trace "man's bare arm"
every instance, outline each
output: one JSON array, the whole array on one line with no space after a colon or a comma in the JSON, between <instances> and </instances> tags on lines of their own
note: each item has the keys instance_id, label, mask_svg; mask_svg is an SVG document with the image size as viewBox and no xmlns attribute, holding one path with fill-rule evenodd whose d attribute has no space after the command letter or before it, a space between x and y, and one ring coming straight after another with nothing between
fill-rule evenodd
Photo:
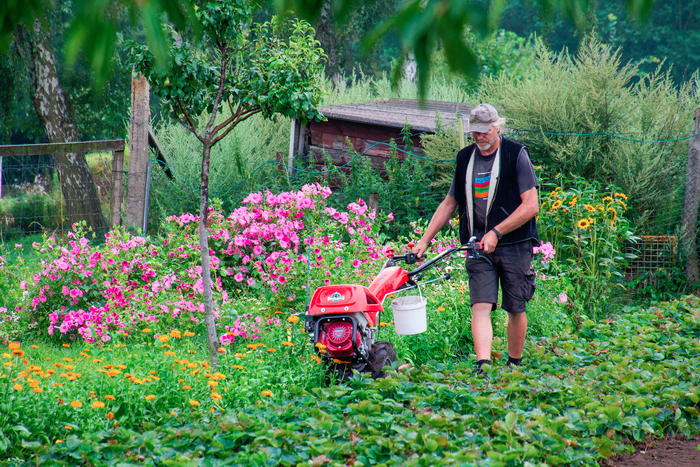
<instances>
[{"instance_id":1,"label":"man's bare arm","mask_svg":"<svg viewBox=\"0 0 700 467\"><path fill-rule=\"evenodd\" d=\"M502 222L494 227L500 234L505 235L515 230L523 225L533 217L537 215L539 211L539 205L538 201L537 188L534 187L521 194L521 205ZM498 242L498 238L493 231L489 231L484 236L482 240L484 244L484 252L489 253L493 252Z\"/></svg>"},{"instance_id":2,"label":"man's bare arm","mask_svg":"<svg viewBox=\"0 0 700 467\"><path fill-rule=\"evenodd\" d=\"M447 195L436 210L426 230L419 242L413 249L413 253L415 253L421 258L427 249L430 242L434 237L447 223L450 220L456 209L458 204L455 198L449 195Z\"/></svg>"}]
</instances>

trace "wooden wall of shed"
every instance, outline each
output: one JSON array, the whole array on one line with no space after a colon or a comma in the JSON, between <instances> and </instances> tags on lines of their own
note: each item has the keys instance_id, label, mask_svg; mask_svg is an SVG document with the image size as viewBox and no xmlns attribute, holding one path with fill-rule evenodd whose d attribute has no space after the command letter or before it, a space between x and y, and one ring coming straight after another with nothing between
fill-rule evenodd
<instances>
[{"instance_id":1,"label":"wooden wall of shed","mask_svg":"<svg viewBox=\"0 0 700 467\"><path fill-rule=\"evenodd\" d=\"M383 142L389 143L392 138L399 149L406 149L401 132L398 128L332 119L324 122L312 122L309 127L310 135L310 155L326 153L330 155L335 165L343 165L353 158L354 154L349 152L348 139L355 153L361 153L367 150L366 154L370 156L374 164L380 169L383 164L382 158L387 158L391 150L390 146L382 144L374 146L376 143ZM420 139L417 135L410 138L414 147L413 152L418 154L423 152L420 146ZM405 153L399 152L399 157L403 159L407 157Z\"/></svg>"}]
</instances>

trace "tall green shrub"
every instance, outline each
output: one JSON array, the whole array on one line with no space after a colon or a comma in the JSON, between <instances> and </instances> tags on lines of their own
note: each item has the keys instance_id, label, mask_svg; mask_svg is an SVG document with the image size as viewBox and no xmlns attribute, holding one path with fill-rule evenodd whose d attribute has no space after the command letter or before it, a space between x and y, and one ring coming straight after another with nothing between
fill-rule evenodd
<instances>
[{"instance_id":1,"label":"tall green shrub","mask_svg":"<svg viewBox=\"0 0 700 467\"><path fill-rule=\"evenodd\" d=\"M631 216L642 230L651 233L670 232L681 217L684 167L687 153L687 141L659 143L655 142L675 139L690 130L693 111L700 101L695 81L676 88L668 74L656 73L641 78L635 65L621 63L620 52L594 40L588 40L573 58L565 51L555 54L539 43L531 80L519 80L504 74L485 78L479 99L497 105L509 120L507 127L528 131L516 134L515 138L527 144L535 164L544 166L545 172L552 178L559 173L567 176L580 176L592 181L616 185L629 195ZM645 140L641 144L630 139Z\"/></svg>"}]
</instances>

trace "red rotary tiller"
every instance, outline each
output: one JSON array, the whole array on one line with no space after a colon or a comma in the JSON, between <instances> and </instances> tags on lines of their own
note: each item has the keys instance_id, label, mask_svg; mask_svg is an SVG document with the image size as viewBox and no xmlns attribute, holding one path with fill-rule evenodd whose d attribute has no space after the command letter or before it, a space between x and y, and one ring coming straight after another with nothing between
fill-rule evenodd
<instances>
[{"instance_id":1,"label":"red rotary tiller","mask_svg":"<svg viewBox=\"0 0 700 467\"><path fill-rule=\"evenodd\" d=\"M317 288L306 311L305 329L309 334L316 350L328 366L330 372L335 372L339 379L346 380L352 377L353 370L370 373L373 378L385 377L386 373L381 370L385 366L389 366L398 359L391 342L375 340L378 332L379 314L384 311L383 302L389 294L410 290L429 283L444 279L450 280L450 274L446 273L439 277L422 282L424 272L444 261L457 251L466 251L469 258L486 258L478 252L483 246L472 237L468 243L462 246L449 248L411 271L404 270L398 263L415 264L419 258L413 252L395 256L391 249L385 254L388 258L376 277L368 287L356 284L327 285Z\"/></svg>"}]
</instances>

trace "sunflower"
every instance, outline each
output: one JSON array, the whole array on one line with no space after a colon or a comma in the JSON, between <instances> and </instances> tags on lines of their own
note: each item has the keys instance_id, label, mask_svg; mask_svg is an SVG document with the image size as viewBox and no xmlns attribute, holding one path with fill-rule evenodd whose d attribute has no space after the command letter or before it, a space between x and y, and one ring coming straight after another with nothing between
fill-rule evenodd
<instances>
[{"instance_id":1,"label":"sunflower","mask_svg":"<svg viewBox=\"0 0 700 467\"><path fill-rule=\"evenodd\" d=\"M572 207L574 207L577 203L578 198L576 197L574 197L568 204Z\"/></svg>"},{"instance_id":2,"label":"sunflower","mask_svg":"<svg viewBox=\"0 0 700 467\"><path fill-rule=\"evenodd\" d=\"M558 209L562 204L561 200L556 200L552 205L551 209L552 211Z\"/></svg>"},{"instance_id":3,"label":"sunflower","mask_svg":"<svg viewBox=\"0 0 700 467\"><path fill-rule=\"evenodd\" d=\"M617 216L617 211L612 207L610 207L606 210L608 211L612 211L613 215L612 221L616 220Z\"/></svg>"},{"instance_id":4,"label":"sunflower","mask_svg":"<svg viewBox=\"0 0 700 467\"><path fill-rule=\"evenodd\" d=\"M597 205L594 207L601 211L605 211L605 207L602 205Z\"/></svg>"},{"instance_id":5,"label":"sunflower","mask_svg":"<svg viewBox=\"0 0 700 467\"><path fill-rule=\"evenodd\" d=\"M590 226L590 223L588 219L582 219L578 221L577 225L579 229L584 230Z\"/></svg>"},{"instance_id":6,"label":"sunflower","mask_svg":"<svg viewBox=\"0 0 700 467\"><path fill-rule=\"evenodd\" d=\"M606 196L601 200L604 202L612 202L614 201L612 197L610 196Z\"/></svg>"},{"instance_id":7,"label":"sunflower","mask_svg":"<svg viewBox=\"0 0 700 467\"><path fill-rule=\"evenodd\" d=\"M625 200L629 199L628 198L624 193L615 193L615 197L617 197L621 198Z\"/></svg>"},{"instance_id":8,"label":"sunflower","mask_svg":"<svg viewBox=\"0 0 700 467\"><path fill-rule=\"evenodd\" d=\"M596 208L588 204L586 204L585 207L586 211L590 212L594 212Z\"/></svg>"}]
</instances>

